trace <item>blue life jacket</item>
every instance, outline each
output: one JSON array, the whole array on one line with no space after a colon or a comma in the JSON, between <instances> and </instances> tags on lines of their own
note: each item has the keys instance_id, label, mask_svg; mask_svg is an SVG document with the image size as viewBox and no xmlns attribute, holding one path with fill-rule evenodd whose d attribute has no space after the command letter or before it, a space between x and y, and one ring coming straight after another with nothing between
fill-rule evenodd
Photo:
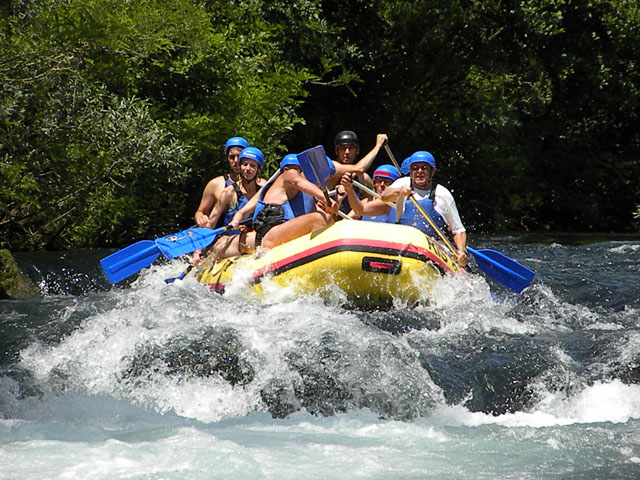
<instances>
[{"instance_id":1,"label":"blue life jacket","mask_svg":"<svg viewBox=\"0 0 640 480\"><path fill-rule=\"evenodd\" d=\"M238 199L236 205L233 209L227 211L226 215L224 217L224 225L228 225L231 221L237 211L238 211L248 203L249 199L244 195L240 192L238 192L239 188L236 192L237 198Z\"/></svg>"},{"instance_id":2,"label":"blue life jacket","mask_svg":"<svg viewBox=\"0 0 640 480\"><path fill-rule=\"evenodd\" d=\"M315 211L315 198L299 190L295 197L283 203L282 206L285 214L284 219L286 221L305 214ZM263 199L268 190L273 184L268 184L262 189L252 218L255 219L258 213L264 208L266 204Z\"/></svg>"},{"instance_id":3,"label":"blue life jacket","mask_svg":"<svg viewBox=\"0 0 640 480\"><path fill-rule=\"evenodd\" d=\"M375 216L362 216L361 220L364 220L385 223L396 223L396 213L394 208L390 207L390 211L386 214L383 214Z\"/></svg>"},{"instance_id":4,"label":"blue life jacket","mask_svg":"<svg viewBox=\"0 0 640 480\"><path fill-rule=\"evenodd\" d=\"M228 223L232 220L235 213L243 207L249 200L246 196L242 191L237 183L233 182L232 183L236 196L236 203L233 209L228 210L224 218L224 225L228 225Z\"/></svg>"},{"instance_id":5,"label":"blue life jacket","mask_svg":"<svg viewBox=\"0 0 640 480\"><path fill-rule=\"evenodd\" d=\"M438 233L432 227L429 222L420 212L416 207L411 199L407 197L404 206L404 211L399 223L406 225L414 226L426 234L439 239ZM447 224L441 214L436 211L434 207L434 201L436 185L433 187L429 196L420 200L414 198L419 205L424 210L439 229L443 232Z\"/></svg>"}]
</instances>

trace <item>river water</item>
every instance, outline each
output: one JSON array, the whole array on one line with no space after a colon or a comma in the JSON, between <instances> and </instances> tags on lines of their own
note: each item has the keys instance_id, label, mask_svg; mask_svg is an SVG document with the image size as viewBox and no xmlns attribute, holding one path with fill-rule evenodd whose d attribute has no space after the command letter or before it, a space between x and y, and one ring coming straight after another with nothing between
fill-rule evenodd
<instances>
[{"instance_id":1,"label":"river water","mask_svg":"<svg viewBox=\"0 0 640 480\"><path fill-rule=\"evenodd\" d=\"M496 249L536 271L534 284L520 295L511 294L480 275L444 279L436 286L431 304L412 308L398 303L392 311L359 311L344 306L339 290L326 301L311 296L300 299L285 289L267 288L269 301L259 304L246 299L244 287L231 288L224 297L214 294L191 279L165 284L164 279L177 275L186 265L176 262L156 265L113 289L101 273L97 260L111 252L93 250L16 256L23 270L38 282L46 296L40 301L0 301L0 479L9 479L426 479L639 479L640 475L640 237L555 235L470 238L472 247Z\"/></svg>"}]
</instances>

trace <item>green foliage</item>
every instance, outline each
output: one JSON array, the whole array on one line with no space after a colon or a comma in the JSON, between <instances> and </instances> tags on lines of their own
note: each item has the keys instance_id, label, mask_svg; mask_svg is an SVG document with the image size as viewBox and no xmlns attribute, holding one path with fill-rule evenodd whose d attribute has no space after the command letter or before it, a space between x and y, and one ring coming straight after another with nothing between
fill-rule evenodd
<instances>
[{"instance_id":1,"label":"green foliage","mask_svg":"<svg viewBox=\"0 0 640 480\"><path fill-rule=\"evenodd\" d=\"M420 148L434 152L439 165L437 180L453 190L467 226L486 229L541 228L624 230L636 227L640 197L640 68L640 8L632 0L530 0L471 2L467 0L340 0L326 3L318 0L142 0L10 0L0 4L0 248L62 248L97 245L119 245L188 226L207 180L226 171L221 145L232 135L243 135L266 153L268 176L286 151L299 151L322 142L331 153L334 133L347 127L359 133L363 152L373 145L376 132L389 132L394 153L400 159Z\"/></svg>"},{"instance_id":2,"label":"green foliage","mask_svg":"<svg viewBox=\"0 0 640 480\"><path fill-rule=\"evenodd\" d=\"M640 174L640 132L637 128L640 78L636 66L640 45L637 3L600 0L580 3L554 0L483 2L424 0L416 1L375 1L378 22L375 29L350 28L348 40L367 52L367 68L353 68L365 79L366 96L377 99L375 105L360 98L328 107L339 111L338 117L355 118L346 112L358 103L359 120L351 124L364 138L372 138L377 131L387 131L400 159L419 148L433 151L439 163L438 180L454 188L465 219L480 228L540 228L544 227L609 230L630 228L630 210L638 203L640 192L636 179ZM349 19L346 7L337 14Z\"/></svg>"},{"instance_id":3,"label":"green foliage","mask_svg":"<svg viewBox=\"0 0 640 480\"><path fill-rule=\"evenodd\" d=\"M295 111L305 96L304 84L318 77L299 63L281 54L290 41L283 26L268 22L272 9L257 1L225 2L98 0L35 0L30 2L15 0L2 10L0 71L3 94L0 110L0 157L2 164L1 210L2 244L14 248L67 248L73 246L116 244L177 228L195 210L202 183L225 169L221 150L226 137L241 134L267 153L267 166L274 166L285 149L281 136L302 120ZM327 35L319 20L317 2L303 2L287 8L312 14L305 23L314 25L313 35Z\"/></svg>"},{"instance_id":4,"label":"green foliage","mask_svg":"<svg viewBox=\"0 0 640 480\"><path fill-rule=\"evenodd\" d=\"M67 248L71 246L107 243L117 240L114 226L134 228L140 215L151 216L159 206L158 193L182 181L188 172L186 150L164 132L150 116L147 104L137 99L123 99L86 85L78 77L66 75L60 78L50 76L6 96L0 110L3 143L1 160L3 183L0 192L0 221L7 233L2 240L13 247L12 239L21 239L21 247ZM137 192L136 187L146 189L155 184L155 189ZM30 124L29 130L18 128L25 124Z\"/></svg>"}]
</instances>

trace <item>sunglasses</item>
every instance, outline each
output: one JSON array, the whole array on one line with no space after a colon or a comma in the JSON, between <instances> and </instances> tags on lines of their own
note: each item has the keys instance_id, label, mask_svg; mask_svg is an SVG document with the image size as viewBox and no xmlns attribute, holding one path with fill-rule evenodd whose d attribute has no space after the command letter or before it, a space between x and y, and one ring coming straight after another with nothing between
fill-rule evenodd
<instances>
[{"instance_id":1,"label":"sunglasses","mask_svg":"<svg viewBox=\"0 0 640 480\"><path fill-rule=\"evenodd\" d=\"M424 165L412 165L410 169L412 170L410 171L416 171L421 170L426 171L430 171L432 167L431 166L427 164L422 164Z\"/></svg>"},{"instance_id":2,"label":"sunglasses","mask_svg":"<svg viewBox=\"0 0 640 480\"><path fill-rule=\"evenodd\" d=\"M376 185L382 183L383 183L388 186L389 184L390 186L393 182L393 180L385 178L384 178L377 177L373 178L373 184Z\"/></svg>"}]
</instances>

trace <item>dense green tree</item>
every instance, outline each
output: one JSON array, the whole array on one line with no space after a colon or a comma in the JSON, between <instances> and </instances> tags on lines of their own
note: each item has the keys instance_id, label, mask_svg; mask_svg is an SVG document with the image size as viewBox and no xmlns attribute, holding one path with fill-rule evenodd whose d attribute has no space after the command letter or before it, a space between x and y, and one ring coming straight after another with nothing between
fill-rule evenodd
<instances>
[{"instance_id":1,"label":"dense green tree","mask_svg":"<svg viewBox=\"0 0 640 480\"><path fill-rule=\"evenodd\" d=\"M540 117L529 119L528 126L539 135L539 143L531 149L538 175L534 178L543 188L543 207L538 213L538 217L547 218L552 226L579 229L619 230L630 227L632 211L639 198L638 177L640 173L640 132L637 128L640 112L640 74L637 68L637 61L640 50L640 18L637 2L600 1L582 2L539 2L556 21L550 33L539 24L531 22L538 37L533 39L540 52L538 57L551 81L552 104Z\"/></svg>"},{"instance_id":2,"label":"dense green tree","mask_svg":"<svg viewBox=\"0 0 640 480\"><path fill-rule=\"evenodd\" d=\"M468 224L484 228L561 228L619 230L631 227L631 212L640 200L637 178L640 173L639 132L637 128L639 80L636 65L640 43L637 3L606 0L583 2L559 0L481 2L429 0L408 1L362 0L323 2L328 21L346 26L340 36L343 65L359 75L362 82L329 94L326 89L312 91L303 116L316 127L314 131L330 147L333 133L342 128L354 128L369 146L376 132L387 131L399 159L419 148L431 149L440 163L439 180L453 188Z\"/></svg>"},{"instance_id":3,"label":"dense green tree","mask_svg":"<svg viewBox=\"0 0 640 480\"><path fill-rule=\"evenodd\" d=\"M102 239L113 239L128 229L141 230L152 221L150 214L165 202L158 202L162 189L150 191L144 197L135 190L156 183L160 186L178 183L187 173L185 149L169 136L150 115L148 103L132 95L120 96L112 91L102 82L95 82L88 73L94 62L90 54L92 40L76 41L68 35L74 16L62 7L72 8L72 3L59 3L60 9L49 9L46 2L15 2L14 16L4 17L0 71L3 93L0 109L0 157L2 172L0 224L3 228L2 244L16 247L67 247L73 245L90 245ZM77 23L87 16L78 14Z\"/></svg>"},{"instance_id":4,"label":"dense green tree","mask_svg":"<svg viewBox=\"0 0 640 480\"><path fill-rule=\"evenodd\" d=\"M399 161L416 149L432 150L439 164L438 180L453 189L467 226L492 229L549 228L620 230L631 229L640 201L640 131L637 127L640 110L640 8L631 0L509 0L476 2L468 0L203 0L10 0L0 4L0 248L55 248L119 244L188 226L205 182L225 169L221 146L230 135L243 135L266 152L268 175L284 152L297 151L322 143L331 154L334 134L345 127L359 132L363 151L372 146L376 133L389 132L392 148Z\"/></svg>"},{"instance_id":5,"label":"dense green tree","mask_svg":"<svg viewBox=\"0 0 640 480\"><path fill-rule=\"evenodd\" d=\"M226 137L241 134L264 150L271 168L284 150L281 136L300 120L295 110L305 96L304 85L318 76L281 53L289 40L282 24L268 22L273 9L264 2L194 2L187 0L133 2L129 0L16 0L2 7L0 72L3 95L0 107L0 156L3 182L0 191L0 222L3 246L63 248L80 245L105 244L174 229L194 212L203 183L224 168L221 150ZM292 12L298 10L301 22L313 26L313 35L327 35L326 28L314 15L317 3L304 1L286 7Z\"/></svg>"}]
</instances>

